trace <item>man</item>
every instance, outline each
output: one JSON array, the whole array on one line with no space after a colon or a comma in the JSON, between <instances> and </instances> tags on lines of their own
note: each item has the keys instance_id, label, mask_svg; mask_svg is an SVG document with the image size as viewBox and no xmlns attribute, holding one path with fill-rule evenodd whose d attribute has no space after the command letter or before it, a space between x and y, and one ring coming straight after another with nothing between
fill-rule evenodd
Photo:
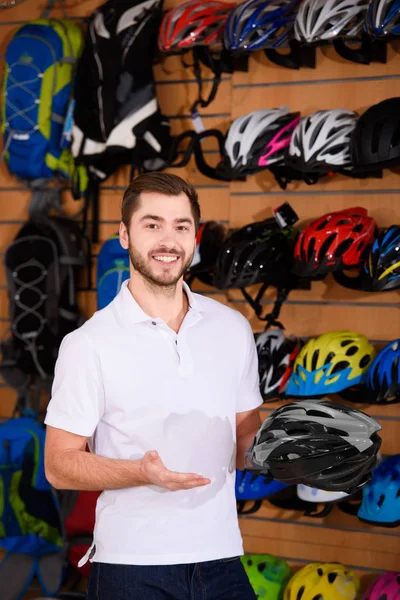
<instances>
[{"instance_id":1,"label":"man","mask_svg":"<svg viewBox=\"0 0 400 600\"><path fill-rule=\"evenodd\" d=\"M46 418L47 430L45 465L47 478L56 489L103 490L97 504L93 546L85 558L93 561L88 587L88 600L225 600L251 600L255 598L239 558L243 551L237 517L234 486L236 464L243 469L244 456L260 425L258 408L262 401L259 390L256 350L250 325L241 314L209 298L191 292L182 277L192 260L200 214L196 190L176 175L153 173L138 176L125 191L119 242L130 252L130 279L124 283L117 297L78 329L64 338L56 366L54 384ZM84 452L88 441L92 452Z\"/></svg>"}]
</instances>

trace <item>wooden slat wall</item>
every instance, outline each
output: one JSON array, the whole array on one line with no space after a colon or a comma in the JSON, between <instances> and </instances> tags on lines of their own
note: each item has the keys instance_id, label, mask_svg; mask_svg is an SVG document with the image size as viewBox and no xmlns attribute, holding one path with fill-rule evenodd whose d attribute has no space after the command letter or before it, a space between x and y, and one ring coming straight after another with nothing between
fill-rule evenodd
<instances>
[{"instance_id":1,"label":"wooden slat wall","mask_svg":"<svg viewBox=\"0 0 400 600\"><path fill-rule=\"evenodd\" d=\"M286 105L307 115L317 109L345 108L362 112L372 104L392 96L400 96L400 42L389 45L387 64L358 65L343 61L328 47L317 50L317 69L289 70L272 65L260 53L250 59L248 72L224 77L216 99L202 114L206 128L217 127L226 132L231 119L256 109ZM366 207L381 227L400 222L400 173L386 170L382 179L353 180L338 175L311 187L295 181L283 192L269 173L263 172L243 182L221 183L210 180L198 173L192 161L186 168L174 171L198 186L203 218L220 220L234 228L271 215L271 209L284 201L290 202L303 222L331 210L359 205ZM400 570L400 539L398 530L371 527L334 509L330 516L322 520L306 518L293 511L283 511L265 501L262 510L241 520L246 552L268 552L285 557L295 569L312 560L344 561L361 575L364 586L380 571L392 569ZM400 336L399 317L399 296L397 292L368 294L340 288L330 276L326 281L313 284L312 291L294 291L280 314L288 330L302 336L318 335L334 328L353 328L365 334L378 344ZM161 110L171 118L173 133L179 133L191 127L189 110L196 93L196 85L191 70L183 67L177 57L170 57L163 63L154 67ZM28 195L8 173L4 166L0 164L0 251L1 255L27 216ZM118 229L121 194L128 183L128 169L123 169L104 184L101 194L101 243ZM400 407L395 405L388 407L370 407L365 410L381 422L384 454L400 453ZM17 25L40 14L45 0L31 0L11 10L0 12L0 55L4 54L5 47ZM250 321L256 332L261 326L238 292L223 293L195 283L195 288L241 311ZM99 0L70 0L67 4L70 16L84 18L99 4ZM8 326L8 308L4 269L0 264L0 334ZM0 389L0 416L9 416L14 405L16 395L3 385ZM80 303L88 318L95 310L95 290L80 293ZM79 207L66 193L65 206L72 215ZM262 412L264 419L277 404L263 406ZM217 160L215 149L208 145L209 160ZM266 309L270 308L273 296L266 294ZM166 7L175 5L177 0L167 0ZM55 9L54 16L62 16Z\"/></svg>"}]
</instances>

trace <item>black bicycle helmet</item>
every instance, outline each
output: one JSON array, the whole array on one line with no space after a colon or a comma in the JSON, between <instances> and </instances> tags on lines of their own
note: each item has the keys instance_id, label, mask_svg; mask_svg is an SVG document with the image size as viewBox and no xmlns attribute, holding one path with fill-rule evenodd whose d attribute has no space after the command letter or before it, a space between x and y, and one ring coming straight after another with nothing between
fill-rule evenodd
<instances>
[{"instance_id":1,"label":"black bicycle helmet","mask_svg":"<svg viewBox=\"0 0 400 600\"><path fill-rule=\"evenodd\" d=\"M217 260L214 281L215 288L224 289L242 288L257 283L268 283L269 285L284 286L294 278L289 273L293 260L293 250L296 238L297 232L294 228L281 229L274 218L270 218L263 221L250 224L232 233L226 240L222 247Z\"/></svg>"},{"instance_id":2,"label":"black bicycle helmet","mask_svg":"<svg viewBox=\"0 0 400 600\"><path fill-rule=\"evenodd\" d=\"M226 236L226 231L224 225L215 221L209 221L201 223L196 237L196 250L191 264L185 276L186 281L190 285L193 281L196 278L207 285L212 285L217 257Z\"/></svg>"},{"instance_id":3,"label":"black bicycle helmet","mask_svg":"<svg viewBox=\"0 0 400 600\"><path fill-rule=\"evenodd\" d=\"M351 147L352 163L356 169L387 168L400 165L400 97L385 100L372 106L359 118L357 122L351 138Z\"/></svg>"},{"instance_id":4,"label":"black bicycle helmet","mask_svg":"<svg viewBox=\"0 0 400 600\"><path fill-rule=\"evenodd\" d=\"M381 439L377 432L382 428L373 418L355 409L328 401L319 401L305 400L296 403L288 404L273 411L260 428L250 449L246 455L246 460L251 466L245 465L248 470L265 474L285 483L294 484L301 483L324 490L352 493L366 484L376 463L376 456L381 444Z\"/></svg>"}]
</instances>

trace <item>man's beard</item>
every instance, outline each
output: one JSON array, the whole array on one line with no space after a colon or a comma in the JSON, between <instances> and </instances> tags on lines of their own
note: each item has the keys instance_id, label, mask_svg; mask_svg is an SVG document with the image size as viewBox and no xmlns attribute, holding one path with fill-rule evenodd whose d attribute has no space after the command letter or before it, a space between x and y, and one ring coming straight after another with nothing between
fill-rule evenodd
<instances>
[{"instance_id":1,"label":"man's beard","mask_svg":"<svg viewBox=\"0 0 400 600\"><path fill-rule=\"evenodd\" d=\"M146 261L142 254L129 242L129 246L128 251L133 268L139 273L149 285L167 288L175 287L178 281L190 266L193 258L194 251L183 264L185 254L174 251L172 252L164 248L159 248L154 252L153 250L149 255L148 261ZM148 264L152 260L152 256L168 254L172 256L179 256L183 265L178 274L169 273L167 272L161 275L154 274Z\"/></svg>"}]
</instances>

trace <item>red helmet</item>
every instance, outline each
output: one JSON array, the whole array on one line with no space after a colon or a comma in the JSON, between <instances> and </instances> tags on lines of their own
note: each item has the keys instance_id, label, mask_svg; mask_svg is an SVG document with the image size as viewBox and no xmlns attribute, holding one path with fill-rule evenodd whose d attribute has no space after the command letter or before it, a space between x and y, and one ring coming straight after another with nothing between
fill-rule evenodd
<instances>
[{"instance_id":1,"label":"red helmet","mask_svg":"<svg viewBox=\"0 0 400 600\"><path fill-rule=\"evenodd\" d=\"M211 0L207 2L194 0L190 0L179 4L174 8L170 9L165 15L162 21L159 32L158 45L161 51L168 52L181 49L183 50L197 45L210 46L221 41L226 21L232 8L237 5L233 3L227 3Z\"/></svg>"},{"instance_id":2,"label":"red helmet","mask_svg":"<svg viewBox=\"0 0 400 600\"><path fill-rule=\"evenodd\" d=\"M373 218L367 216L367 209L356 207L327 214L309 224L302 232L298 238L294 251L295 255L294 272L298 275L305 277L317 277L325 275L329 272L349 269L360 268L365 262L369 249L377 235L377 226Z\"/></svg>"}]
</instances>

